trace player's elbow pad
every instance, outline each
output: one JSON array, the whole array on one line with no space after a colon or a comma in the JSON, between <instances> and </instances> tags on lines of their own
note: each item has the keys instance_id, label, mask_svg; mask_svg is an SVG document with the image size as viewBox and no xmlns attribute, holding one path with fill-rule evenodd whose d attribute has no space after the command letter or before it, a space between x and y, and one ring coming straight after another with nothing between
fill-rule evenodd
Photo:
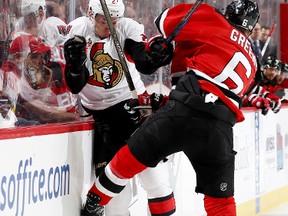
<instances>
[{"instance_id":1,"label":"player's elbow pad","mask_svg":"<svg viewBox=\"0 0 288 216\"><path fill-rule=\"evenodd\" d=\"M134 40L130 39L126 39L124 49L126 53L134 62L136 68L140 73L148 75L154 73L157 69L154 65L148 62L147 61L146 55L145 44L142 42L135 42Z\"/></svg>"}]
</instances>

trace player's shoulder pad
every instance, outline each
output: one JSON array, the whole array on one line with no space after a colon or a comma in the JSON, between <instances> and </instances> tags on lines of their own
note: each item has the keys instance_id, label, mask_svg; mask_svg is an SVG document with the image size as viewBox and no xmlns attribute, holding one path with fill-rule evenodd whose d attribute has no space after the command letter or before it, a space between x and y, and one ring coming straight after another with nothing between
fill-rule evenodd
<instances>
[{"instance_id":1,"label":"player's shoulder pad","mask_svg":"<svg viewBox=\"0 0 288 216\"><path fill-rule=\"evenodd\" d=\"M136 41L142 41L142 38L144 34L144 25L143 25L136 21L130 18L124 18L126 17L119 19L118 27L117 27L120 32L125 35L126 38L128 38L132 39Z\"/></svg>"},{"instance_id":2,"label":"player's shoulder pad","mask_svg":"<svg viewBox=\"0 0 288 216\"><path fill-rule=\"evenodd\" d=\"M86 31L90 28L93 29L93 27L92 23L88 17L83 16L75 19L67 24L67 35L69 39L69 36L80 35L84 35Z\"/></svg>"}]
</instances>

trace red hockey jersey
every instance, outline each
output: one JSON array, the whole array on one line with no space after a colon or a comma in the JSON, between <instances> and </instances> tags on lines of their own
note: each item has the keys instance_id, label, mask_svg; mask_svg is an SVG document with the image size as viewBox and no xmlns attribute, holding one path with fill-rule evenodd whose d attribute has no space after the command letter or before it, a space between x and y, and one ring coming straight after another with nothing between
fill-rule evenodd
<instances>
[{"instance_id":1,"label":"red hockey jersey","mask_svg":"<svg viewBox=\"0 0 288 216\"><path fill-rule=\"evenodd\" d=\"M213 7L207 4L202 4L195 12L179 33L174 40L176 45L171 67L171 72L172 76L179 76L180 72L185 72L190 69L194 70L196 74L214 83L231 91L241 97L254 77L257 69L257 63L255 55L252 50L247 36L242 32L229 23L225 17ZM192 6L191 4L179 4L163 12L156 20L156 24L161 33L166 37L170 35L184 16Z\"/></svg>"}]
</instances>

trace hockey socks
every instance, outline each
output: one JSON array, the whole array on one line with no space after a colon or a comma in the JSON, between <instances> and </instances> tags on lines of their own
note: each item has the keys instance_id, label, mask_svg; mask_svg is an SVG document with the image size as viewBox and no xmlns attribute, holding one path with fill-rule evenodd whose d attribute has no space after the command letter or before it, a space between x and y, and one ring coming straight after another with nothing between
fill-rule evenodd
<instances>
[{"instance_id":1,"label":"hockey socks","mask_svg":"<svg viewBox=\"0 0 288 216\"><path fill-rule=\"evenodd\" d=\"M204 206L207 213L207 216L236 216L236 206L235 201L233 196L225 198L215 198L205 195L204 200Z\"/></svg>"},{"instance_id":2,"label":"hockey socks","mask_svg":"<svg viewBox=\"0 0 288 216\"><path fill-rule=\"evenodd\" d=\"M171 194L165 197L160 197L152 199L148 199L149 210L150 210L152 216L169 216L176 212L176 206L174 196L172 192Z\"/></svg>"},{"instance_id":3,"label":"hockey socks","mask_svg":"<svg viewBox=\"0 0 288 216\"><path fill-rule=\"evenodd\" d=\"M99 204L103 206L107 204L112 198L120 193L128 182L130 178L147 168L147 167L139 162L131 153L127 145L120 149L108 165L105 167L104 172L101 173L89 191L90 192L100 197L100 201Z\"/></svg>"}]
</instances>

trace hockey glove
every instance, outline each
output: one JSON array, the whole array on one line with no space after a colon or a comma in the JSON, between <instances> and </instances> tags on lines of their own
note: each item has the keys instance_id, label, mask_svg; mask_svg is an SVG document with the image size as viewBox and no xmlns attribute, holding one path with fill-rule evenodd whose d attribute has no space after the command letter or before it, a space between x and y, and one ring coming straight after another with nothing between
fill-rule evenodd
<instances>
[{"instance_id":1,"label":"hockey glove","mask_svg":"<svg viewBox=\"0 0 288 216\"><path fill-rule=\"evenodd\" d=\"M281 101L279 97L271 93L267 92L266 92L262 95L270 102L270 106L272 110L274 113L278 113L280 111L281 105Z\"/></svg>"},{"instance_id":2,"label":"hockey glove","mask_svg":"<svg viewBox=\"0 0 288 216\"><path fill-rule=\"evenodd\" d=\"M76 67L73 71L74 74L80 74L81 72L80 68L85 62L87 57L86 52L86 41L84 37L80 36L74 36L74 37L67 40L64 45L64 55L66 62L66 64L71 65L71 67Z\"/></svg>"},{"instance_id":3,"label":"hockey glove","mask_svg":"<svg viewBox=\"0 0 288 216\"><path fill-rule=\"evenodd\" d=\"M168 101L168 96L161 94L155 93L149 94L146 93L138 95L139 104L139 108L143 107L143 109L147 108L151 108L153 112L157 110L162 106Z\"/></svg>"},{"instance_id":4,"label":"hockey glove","mask_svg":"<svg viewBox=\"0 0 288 216\"><path fill-rule=\"evenodd\" d=\"M151 38L150 38L146 44L146 52L147 60L153 65L158 68L159 67L164 66L170 63L173 57L173 53L174 49L172 44L165 45L165 40L162 35L157 35Z\"/></svg>"},{"instance_id":5,"label":"hockey glove","mask_svg":"<svg viewBox=\"0 0 288 216\"><path fill-rule=\"evenodd\" d=\"M150 97L152 110L155 111L157 110L165 104L167 104L165 103L169 100L168 96L161 94L156 93L152 93Z\"/></svg>"},{"instance_id":6,"label":"hockey glove","mask_svg":"<svg viewBox=\"0 0 288 216\"><path fill-rule=\"evenodd\" d=\"M253 94L248 98L249 104L253 107L254 107L258 109L262 109L262 114L265 115L267 114L269 109L270 105L269 101L265 98L261 96L255 95L257 94Z\"/></svg>"},{"instance_id":7,"label":"hockey glove","mask_svg":"<svg viewBox=\"0 0 288 216\"><path fill-rule=\"evenodd\" d=\"M135 109L135 107L139 107L140 105L139 100L137 99L130 99L126 104L125 102L124 108L127 112L129 114L130 118L135 125L137 125L141 123L142 122L143 118L139 110L140 109Z\"/></svg>"},{"instance_id":8,"label":"hockey glove","mask_svg":"<svg viewBox=\"0 0 288 216\"><path fill-rule=\"evenodd\" d=\"M131 120L136 124L142 123L145 118L146 117L151 114L151 111L149 113L149 110L155 111L159 109L162 106L168 101L168 96L160 94L155 93L149 94L146 93L138 95L138 100L136 99L130 99L124 106L125 110L127 111L130 116Z\"/></svg>"}]
</instances>

